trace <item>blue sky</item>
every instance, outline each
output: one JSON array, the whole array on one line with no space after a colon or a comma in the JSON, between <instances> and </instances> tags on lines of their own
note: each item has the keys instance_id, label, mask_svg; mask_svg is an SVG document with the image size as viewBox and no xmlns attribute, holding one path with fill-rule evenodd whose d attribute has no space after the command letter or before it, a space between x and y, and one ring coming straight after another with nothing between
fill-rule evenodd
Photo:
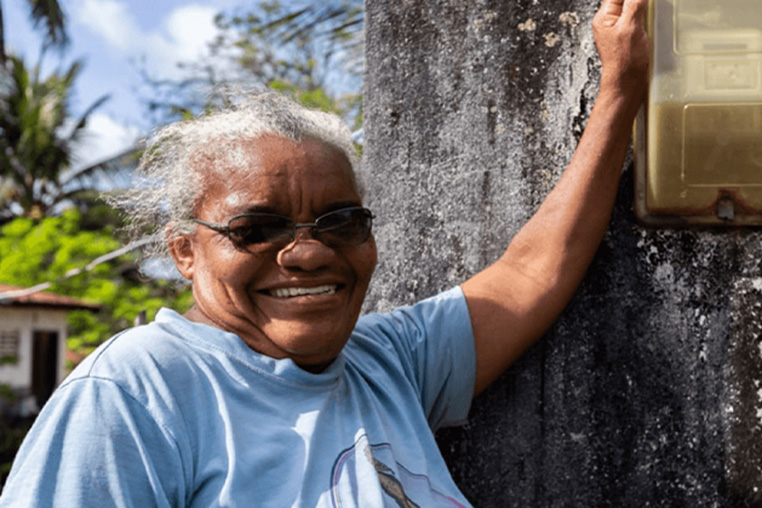
<instances>
[{"instance_id":1,"label":"blue sky","mask_svg":"<svg viewBox=\"0 0 762 508\"><path fill-rule=\"evenodd\" d=\"M81 112L101 96L109 94L112 98L91 117L89 137L78 151L78 166L94 163L122 151L150 129L145 109L141 103L139 93L147 93L137 68L141 65L155 78L178 77L177 62L193 62L204 55L207 44L216 33L213 23L214 16L222 10L229 10L240 4L240 0L197 0L193 2L174 0L59 0L67 17L67 28L71 43L63 57L55 51L49 51L44 60L43 72L81 58L86 64L78 80L72 108L74 114ZM24 57L28 65L38 62L41 33L32 29L27 2L22 0L4 0L3 7L6 45L11 52Z\"/></svg>"}]
</instances>

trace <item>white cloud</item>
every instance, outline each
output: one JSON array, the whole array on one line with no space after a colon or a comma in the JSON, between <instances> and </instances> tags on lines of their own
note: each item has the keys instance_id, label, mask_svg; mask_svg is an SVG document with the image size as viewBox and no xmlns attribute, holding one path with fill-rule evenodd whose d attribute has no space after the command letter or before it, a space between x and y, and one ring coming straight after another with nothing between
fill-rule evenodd
<instances>
[{"instance_id":1,"label":"white cloud","mask_svg":"<svg viewBox=\"0 0 762 508\"><path fill-rule=\"evenodd\" d=\"M142 134L138 128L121 124L106 114L95 112L88 117L88 122L74 151L74 168L83 168L108 159L117 155L134 146Z\"/></svg>"},{"instance_id":2,"label":"white cloud","mask_svg":"<svg viewBox=\"0 0 762 508\"><path fill-rule=\"evenodd\" d=\"M219 11L215 8L195 5L188 5L174 10L165 19L161 30L147 34L143 52L148 70L154 77L175 78L180 77L184 73L178 69L178 63L191 63L201 61L208 53L208 43L214 39L218 32L213 20Z\"/></svg>"},{"instance_id":3,"label":"white cloud","mask_svg":"<svg viewBox=\"0 0 762 508\"><path fill-rule=\"evenodd\" d=\"M140 40L140 32L135 18L131 13L127 4L116 0L82 0L74 13L77 20L105 39L111 46L123 51L128 49L136 40Z\"/></svg>"},{"instance_id":4,"label":"white cloud","mask_svg":"<svg viewBox=\"0 0 762 508\"><path fill-rule=\"evenodd\" d=\"M174 10L167 19L166 26L172 43L189 58L194 58L206 53L208 43L214 39L218 32L213 20L219 12L216 8L190 5Z\"/></svg>"},{"instance_id":5,"label":"white cloud","mask_svg":"<svg viewBox=\"0 0 762 508\"><path fill-rule=\"evenodd\" d=\"M220 10L215 6L193 4L185 5L172 10L155 29L147 30L142 29L127 3L119 0L81 0L75 12L76 19L95 33L125 57L144 61L150 74L156 78L178 77L177 64L195 61L208 54L208 43L214 39L218 32L213 20Z\"/></svg>"}]
</instances>

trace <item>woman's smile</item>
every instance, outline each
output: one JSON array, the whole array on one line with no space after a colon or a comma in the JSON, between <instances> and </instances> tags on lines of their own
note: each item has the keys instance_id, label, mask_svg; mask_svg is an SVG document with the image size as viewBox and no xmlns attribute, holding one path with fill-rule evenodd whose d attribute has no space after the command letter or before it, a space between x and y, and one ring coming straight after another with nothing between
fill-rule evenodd
<instances>
[{"instance_id":1,"label":"woman's smile","mask_svg":"<svg viewBox=\"0 0 762 508\"><path fill-rule=\"evenodd\" d=\"M309 295L330 295L335 293L338 286L334 284L330 284L310 288L306 287L300 287L280 288L268 290L268 294L277 298L291 298Z\"/></svg>"}]
</instances>

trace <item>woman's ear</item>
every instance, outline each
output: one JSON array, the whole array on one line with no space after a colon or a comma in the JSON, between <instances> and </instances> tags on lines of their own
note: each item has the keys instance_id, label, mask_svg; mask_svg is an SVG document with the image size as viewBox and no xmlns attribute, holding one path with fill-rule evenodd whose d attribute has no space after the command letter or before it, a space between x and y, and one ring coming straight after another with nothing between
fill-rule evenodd
<instances>
[{"instance_id":1,"label":"woman's ear","mask_svg":"<svg viewBox=\"0 0 762 508\"><path fill-rule=\"evenodd\" d=\"M193 275L194 259L192 241L186 236L178 236L168 241L168 249L180 274L187 280L193 280Z\"/></svg>"}]
</instances>

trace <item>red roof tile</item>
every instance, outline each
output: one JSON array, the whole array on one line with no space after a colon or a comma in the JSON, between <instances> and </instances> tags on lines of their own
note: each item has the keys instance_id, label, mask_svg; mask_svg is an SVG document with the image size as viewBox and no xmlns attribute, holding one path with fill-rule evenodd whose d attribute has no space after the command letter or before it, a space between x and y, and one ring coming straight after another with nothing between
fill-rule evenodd
<instances>
[{"instance_id":1,"label":"red roof tile","mask_svg":"<svg viewBox=\"0 0 762 508\"><path fill-rule=\"evenodd\" d=\"M13 296L9 299L3 298L3 293L14 291L18 291L26 289L22 287L0 284L0 308L4 306L18 306L49 307L63 309L82 309L96 311L100 310L100 305L91 303L75 298L42 291L23 296Z\"/></svg>"}]
</instances>

